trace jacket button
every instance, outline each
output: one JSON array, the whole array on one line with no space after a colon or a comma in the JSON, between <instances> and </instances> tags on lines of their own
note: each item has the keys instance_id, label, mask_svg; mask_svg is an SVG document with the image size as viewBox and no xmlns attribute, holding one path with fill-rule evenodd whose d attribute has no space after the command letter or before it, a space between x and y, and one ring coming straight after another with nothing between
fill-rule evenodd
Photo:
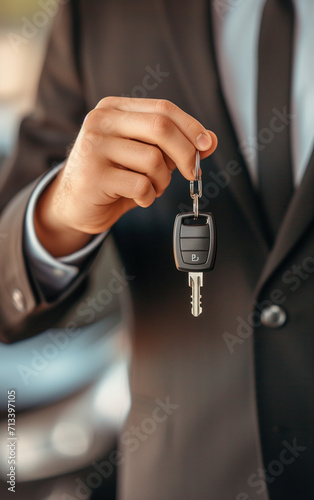
<instances>
[{"instance_id":1,"label":"jacket button","mask_svg":"<svg viewBox=\"0 0 314 500\"><path fill-rule=\"evenodd\" d=\"M272 305L267 307L262 311L261 316L261 320L262 324L266 327L273 328L279 328L285 324L286 322L287 317L286 312L282 308L277 305Z\"/></svg>"},{"instance_id":2,"label":"jacket button","mask_svg":"<svg viewBox=\"0 0 314 500\"><path fill-rule=\"evenodd\" d=\"M19 289L14 289L12 293L12 300L14 308L19 312L24 312L26 309L26 303L24 297L22 293Z\"/></svg>"}]
</instances>

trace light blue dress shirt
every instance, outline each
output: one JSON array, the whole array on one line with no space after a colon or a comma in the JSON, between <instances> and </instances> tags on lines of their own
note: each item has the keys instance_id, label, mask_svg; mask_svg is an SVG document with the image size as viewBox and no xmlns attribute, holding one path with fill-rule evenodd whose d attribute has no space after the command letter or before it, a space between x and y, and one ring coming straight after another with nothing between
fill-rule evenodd
<instances>
[{"instance_id":1,"label":"light blue dress shirt","mask_svg":"<svg viewBox=\"0 0 314 500\"><path fill-rule=\"evenodd\" d=\"M221 74L223 90L239 142L254 184L257 185L257 155L248 154L248 145L253 144L258 132L256 128L258 41L262 14L266 0L239 0L235 2L230 2L230 8L226 10L223 16L213 7L215 36L218 50L218 63ZM295 29L291 111L295 116L291 121L291 143L294 179L295 185L299 185L302 179L314 145L314 66L313 62L314 44L314 31L313 27L314 11L314 1L294 0L295 16Z\"/></svg>"},{"instance_id":2,"label":"light blue dress shirt","mask_svg":"<svg viewBox=\"0 0 314 500\"><path fill-rule=\"evenodd\" d=\"M36 187L31 197L27 208L25 222L25 246L28 257L31 260L32 268L38 283L47 299L54 297L61 292L73 281L80 271L80 266L102 242L108 233L108 230L98 235L82 249L68 256L56 259L43 247L37 237L34 224L34 213L37 201L46 187L56 176L61 169L63 165L61 164L50 171L40 182Z\"/></svg>"},{"instance_id":3,"label":"light blue dress shirt","mask_svg":"<svg viewBox=\"0 0 314 500\"><path fill-rule=\"evenodd\" d=\"M257 65L258 42L262 12L266 0L240 0L235 3L233 1L223 14L213 6L215 37L218 49L218 62L221 74L223 89L229 110L253 183L257 185L257 156L247 153L248 147L257 136L256 123ZM291 122L293 171L295 186L299 185L302 179L313 148L314 140L314 66L313 62L314 46L314 31L313 27L314 11L314 0L294 0L296 19L292 89L292 112L295 116ZM96 237L83 249L69 256L57 259L53 258L40 244L35 232L33 219L35 206L40 194L57 173L62 166L59 166L44 177L34 191L26 213L26 251L31 262L38 282L47 296L62 292L79 273L80 265L104 239L107 232Z\"/></svg>"}]
</instances>

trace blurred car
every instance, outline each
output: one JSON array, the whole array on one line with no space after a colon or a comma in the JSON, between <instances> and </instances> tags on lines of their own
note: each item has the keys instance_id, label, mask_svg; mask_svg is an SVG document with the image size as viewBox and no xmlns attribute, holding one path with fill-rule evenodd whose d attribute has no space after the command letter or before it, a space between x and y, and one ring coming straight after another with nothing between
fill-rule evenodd
<instances>
[{"instance_id":1,"label":"blurred car","mask_svg":"<svg viewBox=\"0 0 314 500\"><path fill-rule=\"evenodd\" d=\"M16 424L16 443L17 481L15 498L23 500L51 500L62 499L62 495L58 496L61 484L62 494L72 494L72 498L76 498L74 493L82 470L93 468L92 464L100 460L114 448L119 433L127 415L130 404L130 396L128 386L128 353L125 326L120 317L114 314L88 328L88 332L82 331L78 336L66 339L62 330L49 330L38 336L10 345L0 345L0 377L1 381L0 408L2 418L0 422L0 433L2 444L0 458L1 499L11 498L6 482L9 469L6 445L10 439L8 432L7 411L8 391L15 390ZM37 489L40 480L41 490Z\"/></svg>"}]
</instances>

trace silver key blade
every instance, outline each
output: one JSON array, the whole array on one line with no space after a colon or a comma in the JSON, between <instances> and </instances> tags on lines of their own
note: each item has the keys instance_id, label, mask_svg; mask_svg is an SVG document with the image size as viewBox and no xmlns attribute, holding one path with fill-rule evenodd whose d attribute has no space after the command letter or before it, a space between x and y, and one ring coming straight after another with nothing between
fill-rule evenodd
<instances>
[{"instance_id":1,"label":"silver key blade","mask_svg":"<svg viewBox=\"0 0 314 500\"><path fill-rule=\"evenodd\" d=\"M188 275L189 281L189 285L192 289L191 302L192 306L191 310L192 314L194 317L198 317L202 312L201 301L201 296L200 292L201 288L203 285L203 272L189 272Z\"/></svg>"}]
</instances>

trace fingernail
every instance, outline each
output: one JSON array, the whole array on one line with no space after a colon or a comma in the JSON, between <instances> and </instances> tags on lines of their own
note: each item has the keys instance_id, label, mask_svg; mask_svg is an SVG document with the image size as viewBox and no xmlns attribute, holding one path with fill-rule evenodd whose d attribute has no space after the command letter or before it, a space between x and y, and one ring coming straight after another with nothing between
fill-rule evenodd
<instances>
[{"instance_id":1,"label":"fingernail","mask_svg":"<svg viewBox=\"0 0 314 500\"><path fill-rule=\"evenodd\" d=\"M203 150L208 150L212 145L212 139L209 135L202 133L196 138L197 146L198 144L198 149Z\"/></svg>"}]
</instances>

